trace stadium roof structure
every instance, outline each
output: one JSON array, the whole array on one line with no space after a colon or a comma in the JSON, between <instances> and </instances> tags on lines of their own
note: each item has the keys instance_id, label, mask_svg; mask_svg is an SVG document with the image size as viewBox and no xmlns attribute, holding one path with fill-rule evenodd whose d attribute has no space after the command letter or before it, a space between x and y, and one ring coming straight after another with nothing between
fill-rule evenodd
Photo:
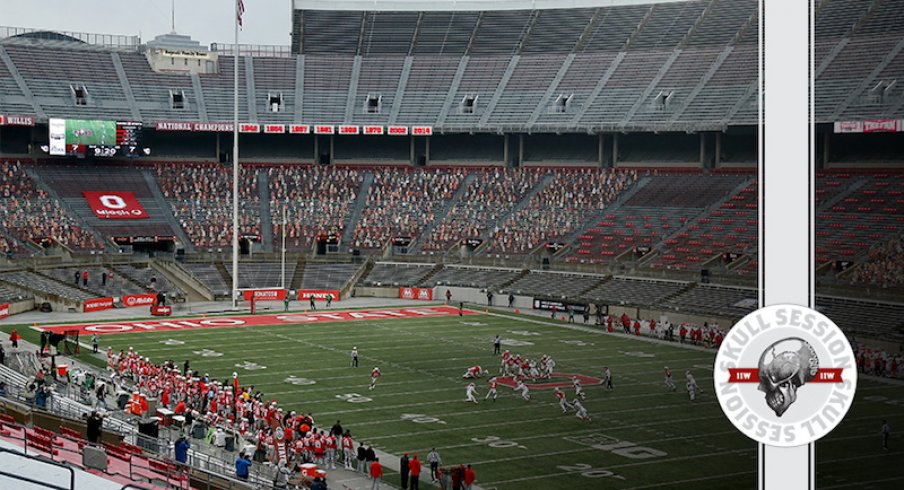
<instances>
[{"instance_id":1,"label":"stadium roof structure","mask_svg":"<svg viewBox=\"0 0 904 490\"><path fill-rule=\"evenodd\" d=\"M684 2L688 0L336 0L329 2L324 2L317 0L293 0L294 9L312 10L391 11L479 11L502 10L539 10L606 7L629 5L649 5L676 2Z\"/></svg>"},{"instance_id":2,"label":"stadium roof structure","mask_svg":"<svg viewBox=\"0 0 904 490\"><path fill-rule=\"evenodd\" d=\"M610 131L707 131L757 123L757 2L753 0L638 2L605 1L387 2L338 1L327 4L298 0L294 1L292 50L240 48L240 120L247 123L379 126L429 126L440 133L590 133ZM34 115L39 123L51 117L142 121L148 123L182 121L212 123L232 120L232 56L219 56L218 72L191 75L155 72L139 48L126 49L133 39L73 36L90 44L21 39L7 35L0 43L0 114ZM904 46L894 12L900 2L832 2L821 2L816 18L816 110L818 123L904 116L902 89ZM75 104L71 86L83 86L90 95L86 104Z\"/></svg>"}]
</instances>

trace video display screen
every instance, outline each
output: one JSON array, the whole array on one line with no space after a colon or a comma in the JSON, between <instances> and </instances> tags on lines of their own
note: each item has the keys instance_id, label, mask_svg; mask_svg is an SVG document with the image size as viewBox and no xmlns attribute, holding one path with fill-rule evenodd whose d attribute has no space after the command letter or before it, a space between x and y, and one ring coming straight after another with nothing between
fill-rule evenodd
<instances>
[{"instance_id":1,"label":"video display screen","mask_svg":"<svg viewBox=\"0 0 904 490\"><path fill-rule=\"evenodd\" d=\"M88 155L102 157L125 156L137 156L142 154L141 142L142 122L126 122L51 118L49 122L50 155L73 156L84 156Z\"/></svg>"}]
</instances>

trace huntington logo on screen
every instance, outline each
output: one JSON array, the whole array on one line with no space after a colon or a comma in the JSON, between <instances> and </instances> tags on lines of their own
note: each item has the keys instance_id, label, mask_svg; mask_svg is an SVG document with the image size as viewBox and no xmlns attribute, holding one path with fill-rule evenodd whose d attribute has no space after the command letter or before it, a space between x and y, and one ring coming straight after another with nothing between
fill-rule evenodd
<instances>
[{"instance_id":1,"label":"huntington logo on screen","mask_svg":"<svg viewBox=\"0 0 904 490\"><path fill-rule=\"evenodd\" d=\"M829 319L815 310L795 305L775 305L754 311L736 324L726 336L717 354L714 371L715 390L722 409L736 428L752 439L767 445L785 447L800 446L816 441L834 429L850 408L857 382L855 357L849 343L840 329Z\"/></svg>"}]
</instances>

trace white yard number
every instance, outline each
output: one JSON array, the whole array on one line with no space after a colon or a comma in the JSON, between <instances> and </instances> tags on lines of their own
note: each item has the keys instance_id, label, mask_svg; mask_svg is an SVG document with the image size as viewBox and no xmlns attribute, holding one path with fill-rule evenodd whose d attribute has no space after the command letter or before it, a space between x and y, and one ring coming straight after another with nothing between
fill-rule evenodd
<instances>
[{"instance_id":1,"label":"white yard number","mask_svg":"<svg viewBox=\"0 0 904 490\"><path fill-rule=\"evenodd\" d=\"M293 376L289 376L283 381L289 384L302 386L303 385L311 385L316 384L316 381L309 379L305 378L301 378Z\"/></svg>"},{"instance_id":2,"label":"white yard number","mask_svg":"<svg viewBox=\"0 0 904 490\"><path fill-rule=\"evenodd\" d=\"M515 330L513 331L509 331L510 333L518 335L527 336L538 336L542 335L540 333L524 330Z\"/></svg>"},{"instance_id":3,"label":"white yard number","mask_svg":"<svg viewBox=\"0 0 904 490\"><path fill-rule=\"evenodd\" d=\"M415 423L423 424L434 423L442 424L446 424L446 422L434 417L431 417L424 414L401 414L400 419L403 420L409 420Z\"/></svg>"},{"instance_id":4,"label":"white yard number","mask_svg":"<svg viewBox=\"0 0 904 490\"><path fill-rule=\"evenodd\" d=\"M372 398L367 397L360 395L356 393L347 393L349 394L336 395L336 398L342 400L352 403L364 403L371 402Z\"/></svg>"},{"instance_id":5,"label":"white yard number","mask_svg":"<svg viewBox=\"0 0 904 490\"><path fill-rule=\"evenodd\" d=\"M503 440L498 437L493 436L489 436L484 438L472 438L471 441L476 443L485 444L490 447L497 448L509 448L516 447L522 449L527 449L526 447L516 442L512 441Z\"/></svg>"},{"instance_id":6,"label":"white yard number","mask_svg":"<svg viewBox=\"0 0 904 490\"><path fill-rule=\"evenodd\" d=\"M186 343L185 342L177 340L171 339L166 339L168 340L160 341L161 344L168 345L183 345Z\"/></svg>"},{"instance_id":7,"label":"white yard number","mask_svg":"<svg viewBox=\"0 0 904 490\"><path fill-rule=\"evenodd\" d=\"M569 466L557 466L557 468L563 471L571 473L578 473L582 476L588 478L606 478L610 477L618 479L624 480L625 478L610 471L603 469L594 468L590 465L584 464L577 464Z\"/></svg>"},{"instance_id":8,"label":"white yard number","mask_svg":"<svg viewBox=\"0 0 904 490\"><path fill-rule=\"evenodd\" d=\"M638 446L631 442L625 441L620 441L610 444L596 444L591 447L609 452L621 456L632 459L645 459L666 456L668 453L651 448L642 446Z\"/></svg>"},{"instance_id":9,"label":"white yard number","mask_svg":"<svg viewBox=\"0 0 904 490\"><path fill-rule=\"evenodd\" d=\"M242 361L244 362L235 364L235 367L253 371L254 370L259 370L266 369L267 367L259 364L247 361Z\"/></svg>"},{"instance_id":10,"label":"white yard number","mask_svg":"<svg viewBox=\"0 0 904 490\"><path fill-rule=\"evenodd\" d=\"M203 357L218 357L223 355L224 354L211 350L207 349L203 349L200 351L192 351L197 355Z\"/></svg>"},{"instance_id":11,"label":"white yard number","mask_svg":"<svg viewBox=\"0 0 904 490\"><path fill-rule=\"evenodd\" d=\"M560 340L561 343L563 343L576 346L592 346L595 344L593 343L585 342L581 340Z\"/></svg>"},{"instance_id":12,"label":"white yard number","mask_svg":"<svg viewBox=\"0 0 904 490\"><path fill-rule=\"evenodd\" d=\"M532 342L513 339L502 339L500 342L501 345L517 347L520 346L528 346L535 344Z\"/></svg>"},{"instance_id":13,"label":"white yard number","mask_svg":"<svg viewBox=\"0 0 904 490\"><path fill-rule=\"evenodd\" d=\"M487 324L479 322L460 322L461 324L469 326L473 326L477 327L482 326L486 326Z\"/></svg>"},{"instance_id":14,"label":"white yard number","mask_svg":"<svg viewBox=\"0 0 904 490\"><path fill-rule=\"evenodd\" d=\"M655 354L643 352L644 351L630 351L626 352L622 352L623 355L633 357L647 358L651 358L655 357Z\"/></svg>"}]
</instances>

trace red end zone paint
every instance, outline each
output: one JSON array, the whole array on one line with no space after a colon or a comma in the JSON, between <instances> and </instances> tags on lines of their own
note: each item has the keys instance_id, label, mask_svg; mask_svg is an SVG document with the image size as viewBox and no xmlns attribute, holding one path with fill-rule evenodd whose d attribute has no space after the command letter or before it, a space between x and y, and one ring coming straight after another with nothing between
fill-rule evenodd
<instances>
[{"instance_id":1,"label":"red end zone paint","mask_svg":"<svg viewBox=\"0 0 904 490\"><path fill-rule=\"evenodd\" d=\"M421 307L394 309L377 309L346 311L332 311L320 313L289 313L277 315L267 315L176 319L165 321L154 320L121 322L105 322L85 324L41 326L37 329L55 332L77 330L82 334L111 334L146 331L166 331L214 328L301 324L403 318L453 316L458 314L458 308L446 306ZM477 314L475 312L464 310L465 315Z\"/></svg>"},{"instance_id":2,"label":"red end zone paint","mask_svg":"<svg viewBox=\"0 0 904 490\"><path fill-rule=\"evenodd\" d=\"M573 386L572 381L572 377L577 377L583 386L599 385L603 383L603 380L599 378L577 374L561 373L553 373L549 381L537 383L530 383L526 382L525 385L530 389L537 389L539 390L569 387ZM504 377L497 377L496 380L499 385L514 389L518 385L514 380L514 376L508 376ZM552 381L551 378L565 378L561 382Z\"/></svg>"}]
</instances>

